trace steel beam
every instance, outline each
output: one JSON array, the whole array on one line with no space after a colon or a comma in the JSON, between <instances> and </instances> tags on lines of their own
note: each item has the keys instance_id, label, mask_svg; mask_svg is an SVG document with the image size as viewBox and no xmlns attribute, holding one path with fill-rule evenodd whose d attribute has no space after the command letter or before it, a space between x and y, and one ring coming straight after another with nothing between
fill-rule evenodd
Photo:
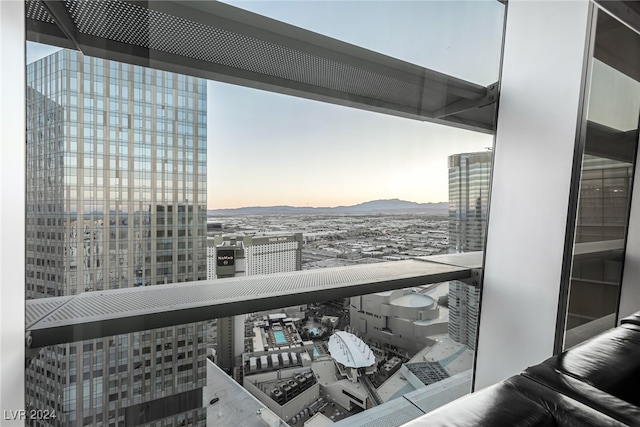
<instances>
[{"instance_id":1,"label":"steel beam","mask_svg":"<svg viewBox=\"0 0 640 427\"><path fill-rule=\"evenodd\" d=\"M57 26L71 43L72 43L76 50L82 50L78 43L77 36L78 33L76 25L74 21L71 17L68 10L65 6L64 2L60 1L42 0L41 3L53 18Z\"/></svg>"}]
</instances>

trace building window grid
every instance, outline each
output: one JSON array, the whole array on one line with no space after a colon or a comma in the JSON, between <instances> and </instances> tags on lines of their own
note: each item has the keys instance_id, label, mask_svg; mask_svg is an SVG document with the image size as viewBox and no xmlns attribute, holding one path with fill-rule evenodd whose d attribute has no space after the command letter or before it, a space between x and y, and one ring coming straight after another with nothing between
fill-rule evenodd
<instances>
[{"instance_id":1,"label":"building window grid","mask_svg":"<svg viewBox=\"0 0 640 427\"><path fill-rule=\"evenodd\" d=\"M93 59L85 58L88 62L80 62L80 55L74 52L61 52L53 55L62 59L55 64L68 64L72 72L59 72L47 82L38 77L52 70L28 70L28 77L33 86L63 105L56 114L47 113L47 105L40 105L41 114L35 114L35 95L28 98L31 131L27 132L27 153L31 170L37 171L26 179L31 189L27 191L29 224L48 224L47 232L36 232L38 241L31 239L27 245L29 249L28 276L35 278L26 286L31 298L39 294L62 295L96 289L79 287L101 277L91 273L81 273L85 268L101 266L102 277L112 277L109 288L131 286L124 281L136 274L133 267L122 263L129 257L110 256L113 252L95 252L87 257L81 256L77 245L86 235L92 249L115 229L114 242L108 251L128 250L136 252L145 248L129 244L132 227L117 220L102 222L105 233L89 231L99 218L93 213L102 208L121 208L130 220L131 202L138 197L129 197L128 186L143 186L139 194L148 199L153 190L151 183L152 163L144 159L151 153L150 139L142 136L150 134L150 122L138 122L145 127L139 134L129 130L134 120L141 118L140 111L128 99L130 81L120 86L105 84L104 88L92 82L99 74L131 76L130 70L143 68L128 66L124 69L113 63L107 68L91 66ZM125 144L116 144L112 153L106 152L99 138L108 136L115 132L114 136L123 140L134 137ZM85 199L84 232L80 230L81 220L70 213L72 206ZM183 139L204 159L205 147L193 143L198 134ZM204 238L205 215L197 214L192 218L203 226L194 235L194 239ZM73 118L83 128L94 128L88 133L78 134L75 127L62 124ZM188 198L195 203L206 200L206 192L200 183L201 190ZM97 370L83 370L88 379L101 378L100 363L96 363ZM186 178L177 180L185 195L193 188ZM76 149L94 159L82 164L74 153ZM129 365L120 365L116 373L124 381ZM122 349L113 355L126 362L129 352ZM102 91L115 97L110 102L97 99ZM106 352L105 365L116 368L115 360ZM195 181L203 182L199 168L190 173ZM135 174L121 174L133 162L137 170ZM83 410L84 421L93 423L97 418ZM105 200L118 196L121 201L115 205L107 205ZM98 392L94 397L94 406L100 408L102 401ZM71 92L84 88L86 96L79 98ZM66 420L76 420L75 412L65 412ZM176 164L180 171L187 169L184 160ZM139 233L141 222L133 226L134 234ZM186 122L180 121L175 129L186 128ZM81 77L87 70L93 70L86 80ZM66 408L70 408L71 400L67 391ZM188 275L176 275L178 280L185 281ZM122 398L127 399L127 389L122 391ZM183 112L182 116L202 117ZM117 161L125 156L129 158L128 162ZM35 217L53 213L55 217ZM58 85L55 91L51 90L52 82ZM107 117L113 117L113 122L105 122ZM193 271L202 271L202 266L197 266ZM113 390L109 388L110 393L105 393L106 401ZM60 274L62 267L69 274ZM205 209L199 208L195 211L204 213ZM58 258L52 259L50 254L57 254ZM198 257L192 263L206 259ZM59 227L52 230L52 222ZM192 247L205 247L199 243ZM40 377L34 373L29 378ZM133 77L143 74L134 72ZM42 383L36 379L33 384Z\"/></svg>"}]
</instances>

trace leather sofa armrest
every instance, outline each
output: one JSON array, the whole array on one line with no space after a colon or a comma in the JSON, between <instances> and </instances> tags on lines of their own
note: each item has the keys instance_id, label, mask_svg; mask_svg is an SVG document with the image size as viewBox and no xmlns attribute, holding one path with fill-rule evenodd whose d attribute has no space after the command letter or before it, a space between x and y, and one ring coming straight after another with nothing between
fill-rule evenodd
<instances>
[{"instance_id":1,"label":"leather sofa armrest","mask_svg":"<svg viewBox=\"0 0 640 427\"><path fill-rule=\"evenodd\" d=\"M638 312L633 314L622 319L621 319L620 323L623 324L633 324L639 326L640 326L640 312Z\"/></svg>"}]
</instances>

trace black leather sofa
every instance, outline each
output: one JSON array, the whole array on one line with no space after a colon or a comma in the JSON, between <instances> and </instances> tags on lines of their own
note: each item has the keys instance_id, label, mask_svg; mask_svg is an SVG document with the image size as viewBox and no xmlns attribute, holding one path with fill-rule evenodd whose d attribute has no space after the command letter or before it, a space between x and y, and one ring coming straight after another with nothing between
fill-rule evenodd
<instances>
[{"instance_id":1,"label":"black leather sofa","mask_svg":"<svg viewBox=\"0 0 640 427\"><path fill-rule=\"evenodd\" d=\"M452 427L473 426L598 426L640 426L640 312L621 321L621 325L565 352L551 358L497 384L466 396L431 412L405 425L407 427L430 426Z\"/></svg>"}]
</instances>

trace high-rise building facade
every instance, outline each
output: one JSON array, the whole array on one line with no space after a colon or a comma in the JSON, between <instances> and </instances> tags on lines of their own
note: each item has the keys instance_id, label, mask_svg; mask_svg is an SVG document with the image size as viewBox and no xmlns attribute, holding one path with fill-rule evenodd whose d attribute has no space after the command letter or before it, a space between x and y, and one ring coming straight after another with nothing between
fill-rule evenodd
<instances>
[{"instance_id":1,"label":"high-rise building facade","mask_svg":"<svg viewBox=\"0 0 640 427\"><path fill-rule=\"evenodd\" d=\"M464 153L452 155L448 157L449 191L449 249L451 253L458 253L472 251L483 251L486 232L492 151L472 153ZM480 290L458 281L451 281L449 287L449 334L452 339L474 349L476 341Z\"/></svg>"},{"instance_id":2,"label":"high-rise building facade","mask_svg":"<svg viewBox=\"0 0 640 427\"><path fill-rule=\"evenodd\" d=\"M483 250L485 240L490 176L492 157L492 151L456 154L448 157L449 205L449 244L450 252L456 253Z\"/></svg>"},{"instance_id":3,"label":"high-rise building facade","mask_svg":"<svg viewBox=\"0 0 640 427\"><path fill-rule=\"evenodd\" d=\"M26 292L28 299L72 295L86 292L206 279L206 80L85 56L78 52L62 50L27 66L27 274ZM202 388L206 380L204 324L193 324L44 348L27 369L27 406L55 410L60 426L96 425L113 426L155 422L159 425L204 425L206 413L202 408Z\"/></svg>"},{"instance_id":4,"label":"high-rise building facade","mask_svg":"<svg viewBox=\"0 0 640 427\"><path fill-rule=\"evenodd\" d=\"M266 274L296 271L301 270L302 258L302 233L296 233L289 235L285 235L258 237L253 237L245 240L247 267L247 275Z\"/></svg>"}]
</instances>

